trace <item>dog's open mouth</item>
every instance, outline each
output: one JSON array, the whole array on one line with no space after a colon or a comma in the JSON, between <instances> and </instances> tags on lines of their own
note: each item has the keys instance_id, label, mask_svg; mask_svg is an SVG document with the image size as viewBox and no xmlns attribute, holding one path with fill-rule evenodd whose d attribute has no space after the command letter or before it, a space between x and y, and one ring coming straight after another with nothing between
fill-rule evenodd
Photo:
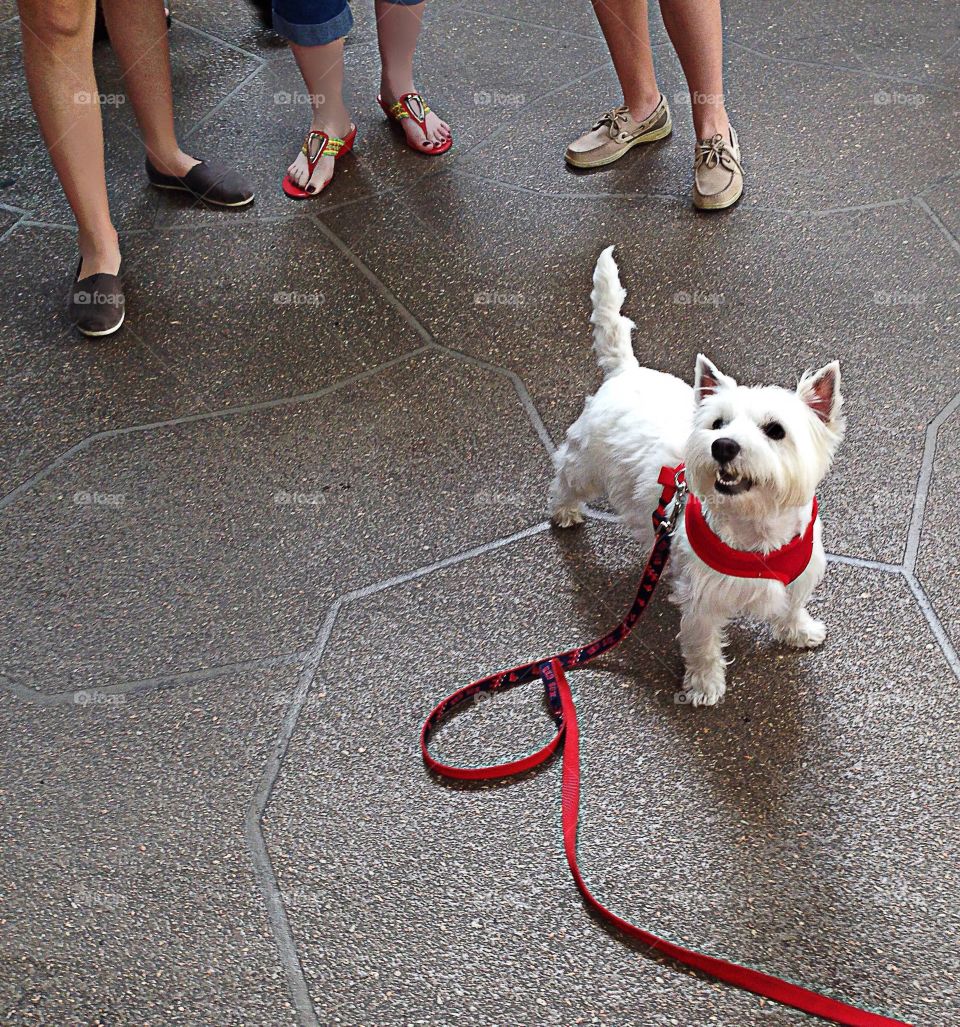
<instances>
[{"instance_id":1,"label":"dog's open mouth","mask_svg":"<svg viewBox=\"0 0 960 1027\"><path fill-rule=\"evenodd\" d=\"M716 491L726 495L735 495L749 490L753 484L751 479L737 472L725 467L720 467L717 472L715 487Z\"/></svg>"}]
</instances>

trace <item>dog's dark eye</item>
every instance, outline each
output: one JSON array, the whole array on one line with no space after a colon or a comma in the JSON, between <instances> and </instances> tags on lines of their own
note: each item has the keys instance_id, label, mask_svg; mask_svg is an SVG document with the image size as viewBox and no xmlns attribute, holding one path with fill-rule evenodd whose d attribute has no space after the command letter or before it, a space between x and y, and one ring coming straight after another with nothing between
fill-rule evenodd
<instances>
[{"instance_id":1,"label":"dog's dark eye","mask_svg":"<svg viewBox=\"0 0 960 1027\"><path fill-rule=\"evenodd\" d=\"M712 425L712 430L720 430L724 426L725 422L723 418L717 418Z\"/></svg>"},{"instance_id":2,"label":"dog's dark eye","mask_svg":"<svg viewBox=\"0 0 960 1027\"><path fill-rule=\"evenodd\" d=\"M764 425L762 429L767 436L774 440L782 440L785 436L786 432L782 425L778 422L774 421Z\"/></svg>"}]
</instances>

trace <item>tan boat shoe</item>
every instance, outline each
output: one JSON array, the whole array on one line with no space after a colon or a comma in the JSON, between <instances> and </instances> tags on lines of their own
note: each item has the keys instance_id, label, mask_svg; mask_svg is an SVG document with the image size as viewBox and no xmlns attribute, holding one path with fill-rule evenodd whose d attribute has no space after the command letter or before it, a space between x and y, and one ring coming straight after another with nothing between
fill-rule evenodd
<instances>
[{"instance_id":1,"label":"tan boat shoe","mask_svg":"<svg viewBox=\"0 0 960 1027\"><path fill-rule=\"evenodd\" d=\"M602 115L590 130L571 143L566 149L565 158L568 164L580 168L593 168L609 164L619 159L634 146L655 141L669 136L672 131L672 121L666 99L662 94L658 105L649 116L639 122L635 120L626 106L614 108Z\"/></svg>"},{"instance_id":2,"label":"tan boat shoe","mask_svg":"<svg viewBox=\"0 0 960 1027\"><path fill-rule=\"evenodd\" d=\"M737 202L743 191L744 180L737 134L731 125L729 143L720 133L708 139L698 141L695 148L694 181L692 197L694 206L704 210L717 210L726 208Z\"/></svg>"}]
</instances>

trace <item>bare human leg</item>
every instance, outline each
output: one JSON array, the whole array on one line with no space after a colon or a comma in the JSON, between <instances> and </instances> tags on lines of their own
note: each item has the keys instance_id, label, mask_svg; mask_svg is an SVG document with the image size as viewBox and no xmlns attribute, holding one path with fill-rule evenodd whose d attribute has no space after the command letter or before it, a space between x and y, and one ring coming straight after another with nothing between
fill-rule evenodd
<instances>
[{"instance_id":1,"label":"bare human leg","mask_svg":"<svg viewBox=\"0 0 960 1027\"><path fill-rule=\"evenodd\" d=\"M351 131L351 119L342 99L343 76L343 38L322 45L304 46L294 43L290 44L308 91L312 112L311 131L325 132L328 136L343 138ZM333 176L334 158L328 155L320 158L311 177L306 155L301 152L287 170L290 178L303 189L311 193L319 192Z\"/></svg>"},{"instance_id":2,"label":"bare human leg","mask_svg":"<svg viewBox=\"0 0 960 1027\"><path fill-rule=\"evenodd\" d=\"M123 76L125 89L135 112L150 163L160 172L181 177L199 161L180 150L174 130L173 105L167 26L163 5L155 0L101 0L112 48L116 54Z\"/></svg>"},{"instance_id":3,"label":"bare human leg","mask_svg":"<svg viewBox=\"0 0 960 1027\"><path fill-rule=\"evenodd\" d=\"M685 74L691 97L694 128L698 140L709 139L718 134L730 141L729 124L724 102L722 60L722 30L720 0L661 0L660 7L664 23Z\"/></svg>"},{"instance_id":4,"label":"bare human leg","mask_svg":"<svg viewBox=\"0 0 960 1027\"><path fill-rule=\"evenodd\" d=\"M421 30L425 3L410 4L392 3L387 0L376 0L375 7L377 21L378 41L381 59L381 97L388 107L405 94L417 91L414 85L413 63L416 46ZM432 111L425 115L426 134L408 117L400 122L412 147L428 151L443 144L451 135L450 127Z\"/></svg>"},{"instance_id":5,"label":"bare human leg","mask_svg":"<svg viewBox=\"0 0 960 1027\"><path fill-rule=\"evenodd\" d=\"M92 58L95 0L19 0L20 19L26 80L41 131L55 169L78 225L78 243L82 259L81 278L98 273L117 274L120 263L119 245L110 214L105 179L102 122Z\"/></svg>"},{"instance_id":6,"label":"bare human leg","mask_svg":"<svg viewBox=\"0 0 960 1027\"><path fill-rule=\"evenodd\" d=\"M610 53L623 93L624 101L635 120L642 121L657 107L661 93L656 80L649 32L647 0L593 0L594 9Z\"/></svg>"}]
</instances>

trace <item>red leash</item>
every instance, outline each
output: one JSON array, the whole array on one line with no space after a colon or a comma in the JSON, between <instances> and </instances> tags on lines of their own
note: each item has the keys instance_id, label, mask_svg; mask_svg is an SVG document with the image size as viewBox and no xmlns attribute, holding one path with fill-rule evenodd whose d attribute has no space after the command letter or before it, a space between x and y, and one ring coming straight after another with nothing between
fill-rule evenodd
<instances>
[{"instance_id":1,"label":"red leash","mask_svg":"<svg viewBox=\"0 0 960 1027\"><path fill-rule=\"evenodd\" d=\"M576 853L580 787L579 734L575 707L565 670L584 665L625 639L647 607L669 557L671 539L686 492L679 469L676 473L676 490L667 484L654 518L657 538L633 605L620 623L607 634L585 648L572 649L545 660L538 660L479 679L448 696L428 715L421 732L421 747L424 763L433 772L452 779L472 781L493 780L521 774L545 763L562 743L562 825L565 853L574 880L586 904L625 934L683 964L748 991L848 1027L911 1027L906 1022L872 1013L754 969L688 949L635 926L607 909L590 891L580 871ZM551 714L558 728L553 738L541 749L523 758L497 765L474 768L459 767L440 762L429 754L429 738L452 710L481 692L493 692L535 679L543 680ZM666 509L678 488L680 495L669 515Z\"/></svg>"}]
</instances>

